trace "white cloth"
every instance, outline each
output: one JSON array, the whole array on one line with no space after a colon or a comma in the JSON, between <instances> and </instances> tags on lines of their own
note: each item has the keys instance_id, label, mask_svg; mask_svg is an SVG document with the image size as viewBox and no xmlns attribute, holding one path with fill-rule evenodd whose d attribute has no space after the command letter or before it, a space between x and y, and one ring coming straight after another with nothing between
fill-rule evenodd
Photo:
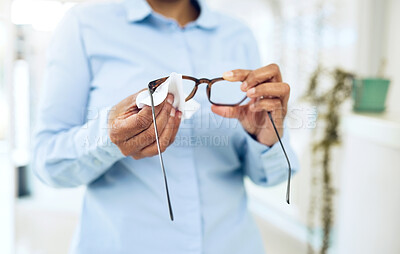
<instances>
[{"instance_id":1,"label":"white cloth","mask_svg":"<svg viewBox=\"0 0 400 254\"><path fill-rule=\"evenodd\" d=\"M153 94L154 106L161 104L166 98L169 92L174 95L174 101L173 106L177 109L182 112L182 118L187 119L191 118L194 113L200 108L200 104L196 101L192 99L185 103L185 99L188 94L184 94L182 84L182 75L174 72L170 74L167 80L158 87ZM151 106L151 102L150 95L148 90L145 90L138 94L136 99L136 103L138 108L142 108L146 105Z\"/></svg>"}]
</instances>

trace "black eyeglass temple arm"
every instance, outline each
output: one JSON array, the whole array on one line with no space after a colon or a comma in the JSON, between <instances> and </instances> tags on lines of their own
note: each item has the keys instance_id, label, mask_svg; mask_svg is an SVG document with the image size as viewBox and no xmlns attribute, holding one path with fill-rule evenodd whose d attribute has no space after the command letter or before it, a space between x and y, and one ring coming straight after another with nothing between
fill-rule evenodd
<instances>
[{"instance_id":1,"label":"black eyeglass temple arm","mask_svg":"<svg viewBox=\"0 0 400 254\"><path fill-rule=\"evenodd\" d=\"M152 91L150 87L148 89L150 96L152 112L153 121L154 125L156 140L157 148L158 150L160 163L163 175L168 205L169 213L171 221L175 220L174 219L174 217L171 203L170 198L168 185L166 173L163 161L161 150L159 142L158 132L157 127L156 121L155 110L154 104L153 95L152 95L154 91Z\"/></svg>"},{"instance_id":2,"label":"black eyeglass temple arm","mask_svg":"<svg viewBox=\"0 0 400 254\"><path fill-rule=\"evenodd\" d=\"M288 178L286 194L286 201L289 205L290 203L290 190L291 174L292 172L290 163L289 159L282 142L278 131L276 127L272 117L271 112L268 112L268 115L271 122L273 126L275 132L277 136L281 147L286 158L288 165Z\"/></svg>"},{"instance_id":3,"label":"black eyeglass temple arm","mask_svg":"<svg viewBox=\"0 0 400 254\"><path fill-rule=\"evenodd\" d=\"M153 98L152 94L154 93L154 90L150 88L150 86L149 85L148 90L150 95L152 112L153 121L155 130L156 140L158 150L159 154L160 164L162 169L164 180L168 205L169 212L171 221L175 220L174 219L172 207L170 199L167 178L166 173L164 165L161 151L159 143L158 133L156 121L155 111ZM278 131L272 117L271 112L268 112L268 116L272 124L283 152L285 156L288 166L288 178L286 194L286 201L289 205L290 203L290 194L291 176L292 172L290 162L287 154L283 144L282 142Z\"/></svg>"}]
</instances>

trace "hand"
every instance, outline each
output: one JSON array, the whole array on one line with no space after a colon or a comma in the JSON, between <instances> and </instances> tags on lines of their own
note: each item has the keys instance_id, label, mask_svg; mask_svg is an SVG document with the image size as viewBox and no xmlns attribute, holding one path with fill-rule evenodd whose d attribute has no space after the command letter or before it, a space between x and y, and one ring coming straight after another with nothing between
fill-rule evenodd
<instances>
[{"instance_id":1,"label":"hand","mask_svg":"<svg viewBox=\"0 0 400 254\"><path fill-rule=\"evenodd\" d=\"M252 71L250 70L235 70L224 73L223 79L230 81L243 81L241 88L251 100L248 104L234 107L218 106L212 105L213 112L224 117L233 118L237 118L247 132L256 137L259 142L272 147L278 140L270 120L266 112L271 112L275 124L281 137L283 134L283 121L287 112L287 106L290 94L290 87L287 83L282 83L282 79L279 67L275 63Z\"/></svg>"},{"instance_id":2,"label":"hand","mask_svg":"<svg viewBox=\"0 0 400 254\"><path fill-rule=\"evenodd\" d=\"M136 105L136 98L138 93L128 97L113 107L109 114L108 120L109 134L111 141L116 144L122 153L126 156L130 156L136 159L153 156L158 154L151 107L146 106L139 110ZM173 95L169 94L164 102L155 107L155 112L161 152L165 151L168 146L173 143L180 124L182 113L176 110L172 106L173 100Z\"/></svg>"}]
</instances>

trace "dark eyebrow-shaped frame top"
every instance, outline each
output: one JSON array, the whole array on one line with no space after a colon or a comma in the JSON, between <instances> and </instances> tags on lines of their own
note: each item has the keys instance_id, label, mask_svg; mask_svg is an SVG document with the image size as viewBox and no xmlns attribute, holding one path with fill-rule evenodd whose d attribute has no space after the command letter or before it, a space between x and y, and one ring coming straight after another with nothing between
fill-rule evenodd
<instances>
[{"instance_id":1,"label":"dark eyebrow-shaped frame top","mask_svg":"<svg viewBox=\"0 0 400 254\"><path fill-rule=\"evenodd\" d=\"M245 101L247 97L245 95L242 100L237 103L233 104L224 104L213 102L211 99L211 89L212 85L219 81L223 81L225 79L221 77L210 79L204 78L198 79L190 76L182 75L182 79L190 80L196 83L193 89L190 94L186 97L185 101L187 101L193 98L197 91L200 84L207 84L207 88L206 91L209 102L214 105L219 106L236 106L240 105L243 101ZM148 86L151 93L155 93L153 92L163 83L168 79L168 77L164 77L150 82Z\"/></svg>"}]
</instances>

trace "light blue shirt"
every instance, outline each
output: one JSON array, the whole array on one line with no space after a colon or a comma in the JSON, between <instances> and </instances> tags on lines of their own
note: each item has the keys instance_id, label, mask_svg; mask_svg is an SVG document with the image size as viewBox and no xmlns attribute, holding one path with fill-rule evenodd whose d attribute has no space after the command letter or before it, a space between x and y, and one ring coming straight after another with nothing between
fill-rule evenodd
<instances>
[{"instance_id":1,"label":"light blue shirt","mask_svg":"<svg viewBox=\"0 0 400 254\"><path fill-rule=\"evenodd\" d=\"M270 148L252 139L236 119L225 119L212 113L206 96L205 85L201 86L195 97L202 108L190 119L182 122L174 144L165 151L164 156L175 220L171 222L169 218L161 170L157 156L136 160L130 157L124 157L108 137L107 124L108 109L126 97L147 87L148 82L175 72L200 78L214 78L231 69L242 68L252 69L260 67L259 56L255 40L249 29L236 20L210 10L200 1L201 14L198 19L182 29L174 21L153 12L144 0L128 0L121 3L100 3L79 5L68 12L56 31L49 50L48 61L36 134L33 167L36 174L46 184L56 187L87 186L81 218L72 247L71 252L104 254L117 253L225 254L264 253L259 233L247 208L247 199L243 180L247 176L258 185L269 186L284 182L287 177L287 164L278 143ZM285 132L283 140L294 168L299 169ZM281 200L285 203L285 192Z\"/></svg>"}]
</instances>

